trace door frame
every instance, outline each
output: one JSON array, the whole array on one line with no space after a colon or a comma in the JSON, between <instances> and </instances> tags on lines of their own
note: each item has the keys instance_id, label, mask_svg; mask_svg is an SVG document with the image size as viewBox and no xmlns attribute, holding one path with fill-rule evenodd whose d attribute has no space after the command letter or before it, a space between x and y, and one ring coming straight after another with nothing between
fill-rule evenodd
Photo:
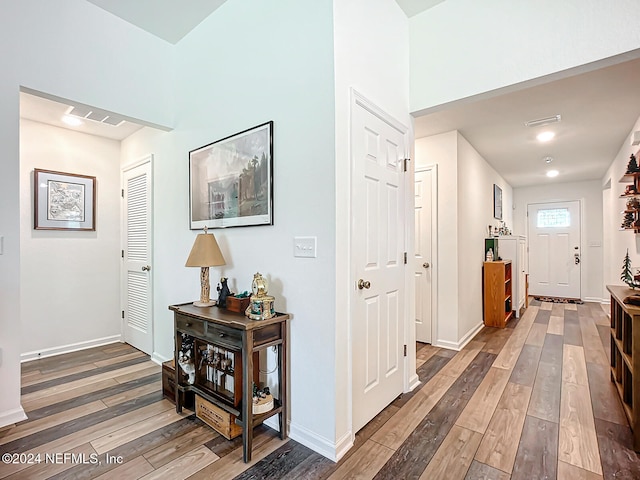
<instances>
[{"instance_id":1,"label":"door frame","mask_svg":"<svg viewBox=\"0 0 640 480\"><path fill-rule=\"evenodd\" d=\"M432 273L431 294L432 301L431 304L431 333L432 341L431 346L437 338L438 324L438 263L438 237L437 233L438 229L438 164L431 164L424 166L416 167L413 176L413 182L415 182L415 174L426 171L432 171L431 192L431 224L432 229L431 250L431 264L430 268ZM418 300L414 297L414 303Z\"/></svg>"},{"instance_id":2,"label":"door frame","mask_svg":"<svg viewBox=\"0 0 640 480\"><path fill-rule=\"evenodd\" d=\"M405 157L409 158L412 151L413 131L401 122L397 120L351 86L350 93L348 128L348 157L349 161L348 198L349 217L353 216L353 188L354 168L352 138L353 133L352 126L353 112L355 108L363 108L384 122L403 133L405 144ZM412 391L420 382L416 372L416 355L415 348L410 347L415 344L415 296L413 288L409 288L413 281L413 268L406 268L403 282L405 307L404 343L407 347L407 355L404 359L402 366L403 370L403 392ZM357 290L354 274L355 268L353 250L358 247L353 244L354 233L353 228L353 222L349 221L348 234L348 272L347 283L349 287L349 294L347 298L348 326L347 396L349 408L348 413L348 421L352 442L357 432L353 432L353 341L354 337L353 326L354 311L355 307L353 300L354 295ZM404 223L405 248L408 259L414 255L414 222L407 219L414 217L414 162L409 161L404 177L405 186L405 202Z\"/></svg>"},{"instance_id":3,"label":"door frame","mask_svg":"<svg viewBox=\"0 0 640 480\"><path fill-rule=\"evenodd\" d=\"M150 203L149 221L150 239L150 264L154 265L153 259L154 249L153 233L154 229L153 220L153 207L154 203L153 192L153 166L154 154L148 154L136 160L122 165L120 178L122 191L121 202L120 224L121 232L121 251L124 251L126 244L126 231L125 227L126 213L126 203L123 198L125 186L124 177L125 173L144 164L149 163ZM149 273L150 314L149 332L151 336L151 360L161 365L164 360L160 358L156 358L154 334L154 299L153 295L154 289L154 270L153 267ZM120 272L120 303L121 311L125 311L127 294L125 290L126 284L125 278L126 274L126 266L124 261L124 257L121 257ZM121 318L121 334L122 342L125 342L125 317Z\"/></svg>"},{"instance_id":4,"label":"door frame","mask_svg":"<svg viewBox=\"0 0 640 480\"><path fill-rule=\"evenodd\" d=\"M578 202L578 207L580 215L580 258L581 262L580 269L580 299L584 301L590 301L593 299L588 299L584 297L583 292L586 280L585 278L586 272L586 268L584 268L584 260L589 258L585 246L586 232L586 228L584 220L584 207L585 203L583 198L562 198L564 199L544 200L539 201L531 200L526 202L525 209L525 220L526 244L527 255L526 262L527 268L530 264L530 244L531 233L529 230L529 221L528 214L530 205L540 205L573 202Z\"/></svg>"}]
</instances>

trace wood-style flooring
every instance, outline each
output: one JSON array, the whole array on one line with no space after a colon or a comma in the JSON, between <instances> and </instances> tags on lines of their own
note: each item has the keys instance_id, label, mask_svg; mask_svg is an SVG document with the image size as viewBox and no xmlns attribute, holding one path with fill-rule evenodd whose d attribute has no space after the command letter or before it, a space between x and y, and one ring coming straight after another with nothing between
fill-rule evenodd
<instances>
[{"instance_id":1,"label":"wood-style flooring","mask_svg":"<svg viewBox=\"0 0 640 480\"><path fill-rule=\"evenodd\" d=\"M268 426L257 427L252 462L244 465L240 438L228 442L186 410L182 415L161 394L161 369L144 354L125 344L114 344L23 364L22 373L22 404L30 419L0 431L0 454L12 454L10 463L0 463L0 478L19 479L293 479L493 479L568 479L573 480L640 479L640 457L633 451L630 430L609 374L609 321L604 309L598 304L555 304L534 302L519 320L513 320L506 329L484 328L460 353L420 344L417 352L420 387L398 398L357 434L355 445L337 465L291 439L283 441Z\"/></svg>"}]
</instances>

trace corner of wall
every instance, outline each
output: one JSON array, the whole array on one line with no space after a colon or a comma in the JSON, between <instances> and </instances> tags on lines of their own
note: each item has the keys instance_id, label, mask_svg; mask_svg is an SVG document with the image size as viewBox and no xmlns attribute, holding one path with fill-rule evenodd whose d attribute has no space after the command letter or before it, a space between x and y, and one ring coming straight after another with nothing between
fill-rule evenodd
<instances>
[{"instance_id":1,"label":"corner of wall","mask_svg":"<svg viewBox=\"0 0 640 480\"><path fill-rule=\"evenodd\" d=\"M289 423L289 436L294 440L304 445L332 461L336 462L345 455L348 450L353 446L353 436L351 431L346 432L343 436L334 442L313 432L306 428L293 422Z\"/></svg>"}]
</instances>

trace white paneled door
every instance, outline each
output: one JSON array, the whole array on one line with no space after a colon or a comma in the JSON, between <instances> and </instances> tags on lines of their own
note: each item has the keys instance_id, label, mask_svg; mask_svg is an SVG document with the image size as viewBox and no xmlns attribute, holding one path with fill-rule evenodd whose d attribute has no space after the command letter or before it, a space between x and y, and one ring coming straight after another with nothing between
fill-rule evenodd
<instances>
[{"instance_id":1,"label":"white paneled door","mask_svg":"<svg viewBox=\"0 0 640 480\"><path fill-rule=\"evenodd\" d=\"M432 344L432 278L433 266L432 243L433 224L432 220L433 214L433 200L432 193L435 174L434 167L415 172L415 247L414 266L416 303L416 341Z\"/></svg>"},{"instance_id":2,"label":"white paneled door","mask_svg":"<svg viewBox=\"0 0 640 480\"><path fill-rule=\"evenodd\" d=\"M122 253L123 263L123 328L124 338L126 342L148 354L152 355L153 343L152 328L151 261L152 257L151 226L151 157L148 161L123 171L123 249Z\"/></svg>"},{"instance_id":3,"label":"white paneled door","mask_svg":"<svg viewBox=\"0 0 640 480\"><path fill-rule=\"evenodd\" d=\"M352 422L353 432L357 431L403 392L404 376L404 317L405 289L404 285L405 205L404 160L406 153L406 133L382 112L378 111L356 95L352 108L351 152L352 172L352 242L351 253L353 262L352 321Z\"/></svg>"},{"instance_id":4,"label":"white paneled door","mask_svg":"<svg viewBox=\"0 0 640 480\"><path fill-rule=\"evenodd\" d=\"M580 205L579 201L536 204L528 204L529 254L529 294L534 295L570 298L580 298L581 294L580 283L581 263L580 214Z\"/></svg>"}]
</instances>

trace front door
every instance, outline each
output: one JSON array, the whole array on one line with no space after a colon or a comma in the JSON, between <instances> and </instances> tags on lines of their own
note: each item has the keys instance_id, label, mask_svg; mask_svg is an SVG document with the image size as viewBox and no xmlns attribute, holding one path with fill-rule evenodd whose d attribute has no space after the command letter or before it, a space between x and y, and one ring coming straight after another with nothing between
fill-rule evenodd
<instances>
[{"instance_id":1,"label":"front door","mask_svg":"<svg viewBox=\"0 0 640 480\"><path fill-rule=\"evenodd\" d=\"M581 243L580 234L580 205L579 201L536 204L528 204L529 251L529 295L547 296L579 299L581 295L580 284L581 263L580 247Z\"/></svg>"},{"instance_id":2,"label":"front door","mask_svg":"<svg viewBox=\"0 0 640 480\"><path fill-rule=\"evenodd\" d=\"M433 267L432 244L432 217L433 207L432 188L435 172L431 168L415 172L415 249L414 264L416 307L415 313L416 319L416 340L425 343L432 343L432 275Z\"/></svg>"},{"instance_id":3,"label":"front door","mask_svg":"<svg viewBox=\"0 0 640 480\"><path fill-rule=\"evenodd\" d=\"M351 253L353 261L352 326L352 426L355 433L403 392L404 376L403 350L405 333L404 304L405 187L404 159L406 155L406 132L385 114L356 96L352 108L351 152L352 172L352 242Z\"/></svg>"},{"instance_id":4,"label":"front door","mask_svg":"<svg viewBox=\"0 0 640 480\"><path fill-rule=\"evenodd\" d=\"M152 256L151 241L151 156L145 162L136 166L123 170L123 197L124 201L123 216L123 245L122 256L124 265L123 272L123 331L125 341L140 350L151 355L153 346L152 326L151 263Z\"/></svg>"}]
</instances>

